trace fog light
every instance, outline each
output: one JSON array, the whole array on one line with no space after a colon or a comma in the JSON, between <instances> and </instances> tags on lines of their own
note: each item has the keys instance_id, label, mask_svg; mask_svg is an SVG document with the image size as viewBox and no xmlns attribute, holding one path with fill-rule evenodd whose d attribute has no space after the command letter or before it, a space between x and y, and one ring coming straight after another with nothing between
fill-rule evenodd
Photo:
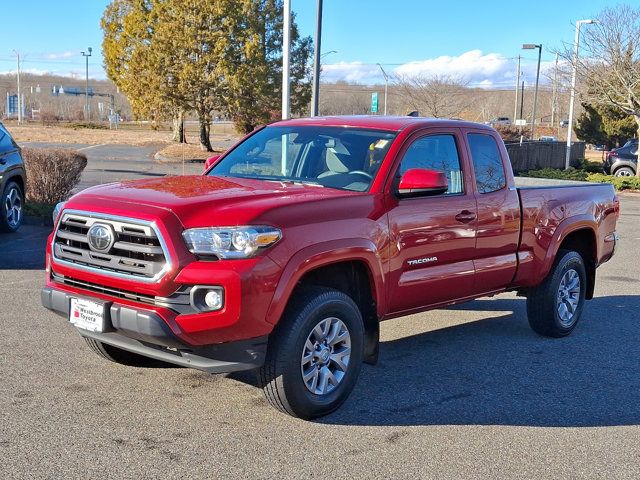
<instances>
[{"instance_id":1,"label":"fog light","mask_svg":"<svg viewBox=\"0 0 640 480\"><path fill-rule=\"evenodd\" d=\"M191 290L191 305L194 309L202 312L215 311L222 309L224 306L224 288L219 286L198 286L193 287Z\"/></svg>"},{"instance_id":2,"label":"fog light","mask_svg":"<svg viewBox=\"0 0 640 480\"><path fill-rule=\"evenodd\" d=\"M222 296L220 292L216 290L213 290L206 293L204 299L205 304L212 310L216 310L222 308Z\"/></svg>"}]
</instances>

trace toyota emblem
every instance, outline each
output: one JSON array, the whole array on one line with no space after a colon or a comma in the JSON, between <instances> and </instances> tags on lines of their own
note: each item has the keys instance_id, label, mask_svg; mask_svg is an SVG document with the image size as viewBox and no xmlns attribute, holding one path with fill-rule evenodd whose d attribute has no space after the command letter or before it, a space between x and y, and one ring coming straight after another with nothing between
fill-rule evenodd
<instances>
[{"instance_id":1,"label":"toyota emblem","mask_svg":"<svg viewBox=\"0 0 640 480\"><path fill-rule=\"evenodd\" d=\"M91 250L104 253L109 252L115 241L115 236L112 228L108 225L97 223L91 226L87 234L87 239Z\"/></svg>"}]
</instances>

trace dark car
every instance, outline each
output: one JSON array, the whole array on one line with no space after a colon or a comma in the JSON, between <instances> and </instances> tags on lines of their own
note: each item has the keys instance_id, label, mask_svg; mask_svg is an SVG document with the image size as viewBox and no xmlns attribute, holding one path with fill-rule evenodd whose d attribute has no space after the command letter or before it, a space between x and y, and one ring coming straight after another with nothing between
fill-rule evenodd
<instances>
[{"instance_id":1,"label":"dark car","mask_svg":"<svg viewBox=\"0 0 640 480\"><path fill-rule=\"evenodd\" d=\"M612 150L608 153L603 165L604 174L619 176L635 176L637 168L638 156L638 139L629 139L622 147Z\"/></svg>"},{"instance_id":2,"label":"dark car","mask_svg":"<svg viewBox=\"0 0 640 480\"><path fill-rule=\"evenodd\" d=\"M16 232L22 223L23 213L23 205L25 194L26 180L25 169L20 147L15 142L2 123L0 125L0 232Z\"/></svg>"}]
</instances>

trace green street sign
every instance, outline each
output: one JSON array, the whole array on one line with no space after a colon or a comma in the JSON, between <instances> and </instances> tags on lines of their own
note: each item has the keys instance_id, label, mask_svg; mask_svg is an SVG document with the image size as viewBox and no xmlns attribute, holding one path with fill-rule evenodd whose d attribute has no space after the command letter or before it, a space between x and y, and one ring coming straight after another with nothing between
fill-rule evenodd
<instances>
[{"instance_id":1,"label":"green street sign","mask_svg":"<svg viewBox=\"0 0 640 480\"><path fill-rule=\"evenodd\" d=\"M371 112L373 113L377 113L378 111L378 92L373 92L371 95Z\"/></svg>"}]
</instances>

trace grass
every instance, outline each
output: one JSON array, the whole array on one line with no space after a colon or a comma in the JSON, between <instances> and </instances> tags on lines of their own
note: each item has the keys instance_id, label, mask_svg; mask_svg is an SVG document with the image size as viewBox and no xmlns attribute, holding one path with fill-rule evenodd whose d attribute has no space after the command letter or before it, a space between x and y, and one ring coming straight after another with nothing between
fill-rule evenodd
<instances>
[{"instance_id":1,"label":"grass","mask_svg":"<svg viewBox=\"0 0 640 480\"><path fill-rule=\"evenodd\" d=\"M69 143L94 145L107 144L123 144L140 146L151 145L168 145L172 143L172 136L170 130L153 130L149 125L135 123L123 124L116 130L110 130L105 124L80 122L49 125L43 125L39 123L33 123L18 125L14 122L7 121L4 124L18 143L28 142ZM229 133L229 124L212 124L211 131L211 141L222 140L236 137L236 133ZM199 145L198 131L190 125L186 132L187 140L190 144Z\"/></svg>"},{"instance_id":2,"label":"grass","mask_svg":"<svg viewBox=\"0 0 640 480\"><path fill-rule=\"evenodd\" d=\"M164 157L172 161L182 161L183 159L186 161L204 161L212 156L222 153L222 151L207 152L202 150L199 144L178 144L172 143L158 152L157 155Z\"/></svg>"}]
</instances>

